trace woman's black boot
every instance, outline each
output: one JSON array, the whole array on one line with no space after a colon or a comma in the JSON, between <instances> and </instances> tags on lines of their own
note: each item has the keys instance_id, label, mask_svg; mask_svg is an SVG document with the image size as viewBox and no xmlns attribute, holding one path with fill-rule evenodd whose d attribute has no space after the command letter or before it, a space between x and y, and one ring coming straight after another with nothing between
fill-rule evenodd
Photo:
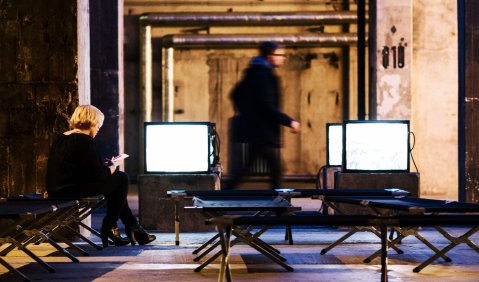
<instances>
[{"instance_id":1,"label":"woman's black boot","mask_svg":"<svg viewBox=\"0 0 479 282\"><path fill-rule=\"evenodd\" d=\"M130 241L129 239L121 237L120 233L116 227L102 227L101 231L101 235L102 243L104 248L108 247L108 239L112 240L114 245L117 246L122 246L126 245L131 242Z\"/></svg>"},{"instance_id":2,"label":"woman's black boot","mask_svg":"<svg viewBox=\"0 0 479 282\"><path fill-rule=\"evenodd\" d=\"M143 227L137 223L135 225L131 226L127 226L125 227L125 231L130 240L131 244L131 245L135 245L137 241L139 245L144 245L156 240L156 236L150 234L145 231Z\"/></svg>"}]
</instances>

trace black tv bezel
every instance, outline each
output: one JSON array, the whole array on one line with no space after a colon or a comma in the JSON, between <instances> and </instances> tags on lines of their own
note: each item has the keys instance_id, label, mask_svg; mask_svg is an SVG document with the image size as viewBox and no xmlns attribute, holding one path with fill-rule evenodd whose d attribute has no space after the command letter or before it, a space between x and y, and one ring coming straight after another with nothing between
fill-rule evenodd
<instances>
[{"instance_id":1,"label":"black tv bezel","mask_svg":"<svg viewBox=\"0 0 479 282\"><path fill-rule=\"evenodd\" d=\"M207 174L212 172L212 167L214 164L215 160L213 160L213 164L210 160L211 157L214 152L211 151L212 144L212 137L214 134L215 123L209 122L186 122L183 121L179 122L144 122L143 140L144 144L143 153L144 173L147 174ZM146 156L147 144L146 136L147 132L147 126L153 126L156 125L168 125L166 126L174 125L208 125L208 159L207 157L208 166L207 170L193 171L149 171L147 167L147 160ZM213 143L213 151L215 147Z\"/></svg>"},{"instance_id":2,"label":"black tv bezel","mask_svg":"<svg viewBox=\"0 0 479 282\"><path fill-rule=\"evenodd\" d=\"M342 167L342 171L346 173L406 173L410 172L410 120L343 120L343 144L342 163L343 161ZM364 169L348 169L346 159L346 141L347 137L346 134L346 130L347 124L356 124L358 123L391 123L406 124L408 132L407 137L407 168L403 169L378 169L374 170Z\"/></svg>"},{"instance_id":3,"label":"black tv bezel","mask_svg":"<svg viewBox=\"0 0 479 282\"><path fill-rule=\"evenodd\" d=\"M343 157L341 159L341 164L337 165L331 165L330 163L330 159L329 144L330 146L329 139L329 135L330 127L333 126L341 126L341 128L343 124L341 123L326 123L326 166L329 167L342 167L342 163ZM343 155L343 148L341 148L341 151ZM342 139L341 141L341 147L343 144Z\"/></svg>"}]
</instances>

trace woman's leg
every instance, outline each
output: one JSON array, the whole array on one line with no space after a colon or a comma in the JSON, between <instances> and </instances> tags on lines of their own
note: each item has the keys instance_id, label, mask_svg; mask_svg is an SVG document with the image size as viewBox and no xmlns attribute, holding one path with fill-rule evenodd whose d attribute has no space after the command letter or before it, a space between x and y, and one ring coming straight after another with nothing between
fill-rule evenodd
<instances>
[{"instance_id":1,"label":"woman's leg","mask_svg":"<svg viewBox=\"0 0 479 282\"><path fill-rule=\"evenodd\" d=\"M120 219L126 227L127 226L134 226L138 223L137 219L133 214L128 204L128 202L126 202L120 214Z\"/></svg>"},{"instance_id":2,"label":"woman's leg","mask_svg":"<svg viewBox=\"0 0 479 282\"><path fill-rule=\"evenodd\" d=\"M129 182L127 174L121 171L116 171L107 179L109 180L99 183L90 184L82 189L83 197L104 194L107 200L107 209L106 214L103 220L102 229L102 234L103 246L107 245L107 237L111 238L115 243L118 246L126 244L130 242L130 240L133 245L136 241L140 244L146 244L151 242L156 239L156 237L147 233L139 224L136 218L129 207L127 199ZM128 240L121 238L116 227L118 219L121 219L125 226L125 231L130 239Z\"/></svg>"},{"instance_id":3,"label":"woman's leg","mask_svg":"<svg viewBox=\"0 0 479 282\"><path fill-rule=\"evenodd\" d=\"M127 199L129 182L126 173L117 170L111 177L112 186L117 187L107 195L107 201L109 206L107 206L107 215L105 216L104 223L108 223L114 220L115 224L118 219L121 219L125 226L125 231L133 246L137 242L142 245L149 243L155 240L155 236L147 233L139 223L129 207Z\"/></svg>"},{"instance_id":4,"label":"woman's leg","mask_svg":"<svg viewBox=\"0 0 479 282\"><path fill-rule=\"evenodd\" d=\"M127 198L128 192L128 186L129 182L128 177L125 172L119 171L115 171L109 178L106 182L103 187L99 187L98 191L103 194L104 194L107 200L107 209L103 224L107 226L115 226L119 218L125 214L124 210L127 209L131 214L131 211L128 206ZM130 215L134 218L132 214ZM122 221L126 224L124 220ZM126 222L129 224L130 222Z\"/></svg>"},{"instance_id":5,"label":"woman's leg","mask_svg":"<svg viewBox=\"0 0 479 282\"><path fill-rule=\"evenodd\" d=\"M123 172L119 171L115 171L105 182L100 184L98 191L105 195L107 202L107 210L103 221L101 233L104 247L105 247L109 244L107 238L111 238L116 246L121 246L130 243L130 240L121 236L117 228L117 222L127 202L128 188L128 176Z\"/></svg>"},{"instance_id":6,"label":"woman's leg","mask_svg":"<svg viewBox=\"0 0 479 282\"><path fill-rule=\"evenodd\" d=\"M125 214L129 216L123 216L129 219L125 221L129 223L135 219L128 207L127 199L129 178L124 172L116 171L106 180L101 182L91 183L78 187L72 187L67 189L63 189L56 193L55 197L60 198L83 198L102 194L106 197L107 203L106 215L103 220L101 231L102 242L105 248L108 244L108 238L112 239L116 246L128 244L129 240L121 237L116 227L118 219ZM127 212L123 212L126 206ZM128 215L128 210L130 214Z\"/></svg>"},{"instance_id":7,"label":"woman's leg","mask_svg":"<svg viewBox=\"0 0 479 282\"><path fill-rule=\"evenodd\" d=\"M102 224L107 227L115 227L118 220L124 213L125 206L128 207L127 198L129 180L127 174L121 171L116 171L106 180L101 182L93 183L80 187L74 191L69 192L69 197L79 198L103 194L107 200L107 208L105 217Z\"/></svg>"}]
</instances>

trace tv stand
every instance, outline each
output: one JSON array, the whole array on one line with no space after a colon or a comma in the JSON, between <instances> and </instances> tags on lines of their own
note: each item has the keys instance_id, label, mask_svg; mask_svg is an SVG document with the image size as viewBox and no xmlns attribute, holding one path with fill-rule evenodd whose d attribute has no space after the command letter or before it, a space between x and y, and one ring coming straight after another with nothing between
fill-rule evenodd
<instances>
[{"instance_id":1,"label":"tv stand","mask_svg":"<svg viewBox=\"0 0 479 282\"><path fill-rule=\"evenodd\" d=\"M419 173L415 172L403 173L347 173L339 171L335 173L334 184L335 189L374 189L397 188L410 192L412 197L419 197L420 193L420 188Z\"/></svg>"},{"instance_id":2,"label":"tv stand","mask_svg":"<svg viewBox=\"0 0 479 282\"><path fill-rule=\"evenodd\" d=\"M208 174L147 174L138 176L139 204L139 215L140 223L147 229L154 230L160 232L175 232L175 227L174 223L175 207L174 200L167 198L167 190L218 190L220 187L220 181L218 175L214 173ZM213 226L204 225L204 217L202 214L190 213L184 213L183 207L191 204L191 199L184 199L180 205L179 216L182 223L180 226L180 231L185 232L201 232L214 230Z\"/></svg>"}]
</instances>

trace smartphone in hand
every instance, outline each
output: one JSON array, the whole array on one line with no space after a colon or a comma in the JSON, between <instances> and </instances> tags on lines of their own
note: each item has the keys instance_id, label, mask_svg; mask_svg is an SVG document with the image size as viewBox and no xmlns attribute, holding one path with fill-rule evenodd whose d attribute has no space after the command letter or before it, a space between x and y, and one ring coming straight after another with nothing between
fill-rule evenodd
<instances>
[{"instance_id":1,"label":"smartphone in hand","mask_svg":"<svg viewBox=\"0 0 479 282\"><path fill-rule=\"evenodd\" d=\"M111 161L114 163L122 160L130 156L127 154L121 153L123 154L121 154L117 156L112 158Z\"/></svg>"},{"instance_id":2,"label":"smartphone in hand","mask_svg":"<svg viewBox=\"0 0 479 282\"><path fill-rule=\"evenodd\" d=\"M107 166L112 166L116 164L118 162L130 156L127 154L120 154L120 155L113 157L110 159L106 159L105 164Z\"/></svg>"}]
</instances>

